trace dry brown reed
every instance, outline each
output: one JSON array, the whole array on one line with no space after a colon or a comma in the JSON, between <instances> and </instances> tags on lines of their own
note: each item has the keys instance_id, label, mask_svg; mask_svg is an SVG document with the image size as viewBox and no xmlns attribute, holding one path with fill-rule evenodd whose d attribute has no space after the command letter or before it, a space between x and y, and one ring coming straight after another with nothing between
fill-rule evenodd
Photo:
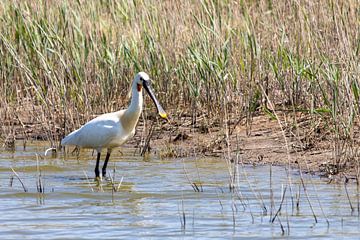
<instances>
[{"instance_id":1,"label":"dry brown reed","mask_svg":"<svg viewBox=\"0 0 360 240\"><path fill-rule=\"evenodd\" d=\"M355 127L358 123L360 93L359 88L359 53L360 49L359 30L359 2L355 0L338 1L328 0L306 1L301 0L279 1L224 1L212 0L190 1L119 0L111 1L16 1L4 0L0 5L0 51L2 58L0 64L0 92L2 99L0 106L1 136L4 140L14 131L17 138L34 136L50 141L53 147L63 135L98 114L116 110L126 105L129 83L137 70L147 71L154 80L154 87L162 103L175 119L181 119L183 113L192 115L192 123L196 124L199 116L204 114L207 127L217 123L235 124L245 116L248 133L250 133L253 115L262 112L272 116L273 112L268 107L269 99L274 105L274 109L292 114L296 125L296 113L307 113L313 123L322 118L329 130L333 151L334 164L341 168L357 157L344 154L357 145ZM224 108L228 117L223 118Z\"/></svg>"}]
</instances>

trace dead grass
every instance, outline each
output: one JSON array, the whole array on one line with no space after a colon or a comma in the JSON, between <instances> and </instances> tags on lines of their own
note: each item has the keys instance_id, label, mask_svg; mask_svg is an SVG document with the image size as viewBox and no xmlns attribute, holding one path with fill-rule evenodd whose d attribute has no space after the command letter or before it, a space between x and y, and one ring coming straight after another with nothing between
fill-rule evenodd
<instances>
[{"instance_id":1,"label":"dead grass","mask_svg":"<svg viewBox=\"0 0 360 240\"><path fill-rule=\"evenodd\" d=\"M202 146L197 150L206 154L210 152L223 153L224 144L228 145L226 136L230 135L232 146L249 141L269 141L264 150L252 152L251 143L242 150L251 163L277 152L282 140L278 140L279 129L271 123L266 125L263 133L256 132L257 122L253 119L261 113L273 119L278 111L294 153L305 161L322 158L330 172L338 173L349 167L359 168L358 142L359 84L359 2L354 0L336 1L319 0L315 1L216 1L128 1L124 0L108 1L6 1L0 4L0 51L2 58L0 65L0 93L3 99L0 103L1 139L35 138L48 140L52 146L57 146L62 136L98 114L113 111L126 106L129 83L137 71L147 71L154 80L154 87L160 100L172 117L175 126L163 126L170 130L170 135L188 128L190 133L199 131L203 133L191 138L193 145ZM167 148L173 151L172 155L185 154L186 150Z\"/></svg>"}]
</instances>

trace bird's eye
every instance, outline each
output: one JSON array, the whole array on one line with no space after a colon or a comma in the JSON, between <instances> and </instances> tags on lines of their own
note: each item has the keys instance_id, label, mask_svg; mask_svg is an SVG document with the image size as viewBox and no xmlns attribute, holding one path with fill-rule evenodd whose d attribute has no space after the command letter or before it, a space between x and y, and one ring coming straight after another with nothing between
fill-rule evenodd
<instances>
[{"instance_id":1,"label":"bird's eye","mask_svg":"<svg viewBox=\"0 0 360 240\"><path fill-rule=\"evenodd\" d=\"M141 77L140 76L140 81L144 81L145 80Z\"/></svg>"}]
</instances>

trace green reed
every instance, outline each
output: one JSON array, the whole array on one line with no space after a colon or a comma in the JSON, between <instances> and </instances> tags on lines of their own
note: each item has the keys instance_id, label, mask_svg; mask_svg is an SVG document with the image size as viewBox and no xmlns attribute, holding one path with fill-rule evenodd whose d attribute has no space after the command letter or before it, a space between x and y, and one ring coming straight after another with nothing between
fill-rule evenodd
<instances>
[{"instance_id":1,"label":"green reed","mask_svg":"<svg viewBox=\"0 0 360 240\"><path fill-rule=\"evenodd\" d=\"M113 1L5 1L0 4L0 73L1 77L0 92L3 97L0 113L3 121L22 117L17 108L24 106L21 113L29 115L31 121L45 123L44 130L49 132L48 138L56 138L99 113L116 110L126 105L130 82L137 70L148 72L154 81L154 87L161 102L176 118L178 111L184 110L193 115L194 125L198 115L205 114L207 121L215 122L223 121L222 115L226 107L231 119L236 119L245 112L250 123L253 114L262 111L272 114L263 104L262 87L278 110L290 110L295 113L300 111L309 113L312 119L324 119L329 128L340 156L343 139L348 139L350 144L354 138L353 126L357 123L359 108L359 52L360 48L358 2L353 0L342 1L322 0L310 3L299 1L220 1L216 0L188 1L117 0Z\"/></svg>"}]
</instances>

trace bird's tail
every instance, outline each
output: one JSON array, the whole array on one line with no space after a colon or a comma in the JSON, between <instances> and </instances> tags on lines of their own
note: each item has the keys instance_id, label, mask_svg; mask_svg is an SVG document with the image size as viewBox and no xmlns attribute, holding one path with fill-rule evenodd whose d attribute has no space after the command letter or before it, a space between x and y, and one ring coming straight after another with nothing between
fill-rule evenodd
<instances>
[{"instance_id":1,"label":"bird's tail","mask_svg":"<svg viewBox=\"0 0 360 240\"><path fill-rule=\"evenodd\" d=\"M75 144L76 146L75 142L78 130L76 130L72 132L63 139L62 138L61 144L62 146L69 145L73 145Z\"/></svg>"}]
</instances>

